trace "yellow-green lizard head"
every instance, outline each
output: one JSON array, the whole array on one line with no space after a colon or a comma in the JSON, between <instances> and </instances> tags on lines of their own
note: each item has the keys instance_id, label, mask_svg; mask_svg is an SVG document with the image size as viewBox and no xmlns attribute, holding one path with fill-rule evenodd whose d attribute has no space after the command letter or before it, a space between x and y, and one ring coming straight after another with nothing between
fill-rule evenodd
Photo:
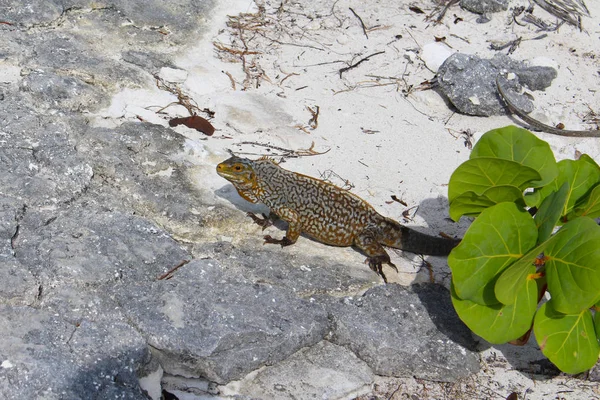
<instances>
[{"instance_id":1,"label":"yellow-green lizard head","mask_svg":"<svg viewBox=\"0 0 600 400\"><path fill-rule=\"evenodd\" d=\"M245 158L236 157L234 156L218 164L216 170L217 174L229 181L237 188L250 188L256 184L256 175L253 168L253 161Z\"/></svg>"}]
</instances>

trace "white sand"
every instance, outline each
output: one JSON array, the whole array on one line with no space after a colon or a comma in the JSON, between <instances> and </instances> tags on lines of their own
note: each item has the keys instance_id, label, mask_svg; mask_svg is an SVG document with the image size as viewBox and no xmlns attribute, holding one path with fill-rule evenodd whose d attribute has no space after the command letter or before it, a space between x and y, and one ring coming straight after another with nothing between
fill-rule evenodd
<instances>
[{"instance_id":1,"label":"white sand","mask_svg":"<svg viewBox=\"0 0 600 400\"><path fill-rule=\"evenodd\" d=\"M535 64L555 65L559 75L547 92L534 92L536 110L533 116L550 124L564 123L567 129L593 129L580 120L591 109L600 113L600 1L586 1L593 18L583 18L584 32L565 25L540 40L526 40L541 35L534 26L509 25L509 11L491 15L491 23L476 24L478 16L452 6L439 26L424 19L433 10L431 1L402 2L389 0L362 2L309 0L300 2L284 2L283 11L277 12L280 2L261 3L267 11L246 18L245 45L259 54L246 56L246 74L239 55L216 51L213 41L243 51L244 45L239 39L239 30L226 26L226 15L257 12L257 5L246 0L220 1L208 34L173 61L182 71L163 70L161 77L180 84L180 88L200 106L217 112L212 122L218 131L210 139L182 125L174 129L192 139L193 156L198 166L198 185L215 191L230 185L213 172L216 163L229 157L227 149L254 157L279 152L240 142L251 141L295 150L308 149L314 142L314 150L327 154L287 159L282 167L316 177L333 172L331 182L341 185L352 183L352 191L365 199L383 214L432 234L462 235L469 221L450 222L447 212L447 184L452 171L470 155L460 131L472 131L474 143L487 130L515 123L507 116L484 118L454 114L437 92L415 90L420 83L434 77L421 58L434 70L452 52L472 53L487 58L497 53L489 48L490 42L524 38L512 56L519 60L534 60ZM511 353L511 362L487 363L485 369L466 383L477 388L465 391L465 398L504 398L512 392L528 392L526 399L600 397L598 388L566 376L548 380L531 379L534 375L513 370L543 357L532 340L527 349L493 348L483 354L482 359ZM103 114L135 120L137 116L166 126L168 118L187 115L183 107L168 107L166 116L147 111L147 106L166 105L176 97L158 90L138 90L117 94L112 107ZM549 142L558 159L573 158L577 150L600 161L598 138L573 139L538 133L539 137ZM301 238L297 244L281 251L310 252L364 269L363 257L352 249L327 247ZM404 284L429 280L427 269L415 274L422 262L419 257L398 252L391 254L402 273L387 272L389 279ZM456 398L439 385L428 389L413 380L393 380L390 387L401 386L399 394L417 392L421 398ZM436 281L449 285L449 272L445 258L430 258ZM379 51L384 51L343 74L340 79L339 69ZM406 207L390 199L393 194L413 208L408 222L401 217ZM310 111L319 106L318 128L309 127ZM556 20L537 6L534 14L547 21ZM351 6L369 28L367 40ZM409 4L419 5L426 14L416 14L408 9ZM528 5L528 1L513 1L511 5ZM435 43L435 37L445 37L445 43ZM226 72L235 79L235 91ZM259 244L259 228L253 228ZM215 203L225 201L215 196Z\"/></svg>"}]
</instances>

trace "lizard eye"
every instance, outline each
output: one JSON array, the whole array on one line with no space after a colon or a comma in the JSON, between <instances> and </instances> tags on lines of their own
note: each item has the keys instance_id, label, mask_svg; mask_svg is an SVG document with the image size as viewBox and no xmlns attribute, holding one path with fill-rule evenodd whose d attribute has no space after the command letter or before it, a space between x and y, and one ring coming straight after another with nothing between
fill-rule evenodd
<instances>
[{"instance_id":1,"label":"lizard eye","mask_svg":"<svg viewBox=\"0 0 600 400\"><path fill-rule=\"evenodd\" d=\"M242 169L243 168L239 165L235 165L234 168L235 171L241 171Z\"/></svg>"}]
</instances>

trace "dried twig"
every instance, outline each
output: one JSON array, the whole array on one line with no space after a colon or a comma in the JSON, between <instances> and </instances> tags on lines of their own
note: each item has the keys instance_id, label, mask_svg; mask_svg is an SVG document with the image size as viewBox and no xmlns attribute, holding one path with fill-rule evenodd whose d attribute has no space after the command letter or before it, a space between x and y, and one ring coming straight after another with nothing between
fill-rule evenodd
<instances>
[{"instance_id":1,"label":"dried twig","mask_svg":"<svg viewBox=\"0 0 600 400\"><path fill-rule=\"evenodd\" d=\"M368 81L364 82L360 82L359 84L352 86L347 87L347 89L344 89L337 91L334 92L334 96L340 93L348 92L354 90L358 88L364 88L379 87L395 85L398 86L398 82L386 83L380 83L372 81Z\"/></svg>"},{"instance_id":2,"label":"dried twig","mask_svg":"<svg viewBox=\"0 0 600 400\"><path fill-rule=\"evenodd\" d=\"M350 7L349 9L359 21L361 25L363 32L366 38L368 39L367 29L361 17Z\"/></svg>"},{"instance_id":3,"label":"dried twig","mask_svg":"<svg viewBox=\"0 0 600 400\"><path fill-rule=\"evenodd\" d=\"M357 62L348 66L348 67L341 68L339 71L340 78L342 78L342 74L347 71L356 67L365 61L369 60L372 57L381 54L385 53L385 51L380 51L369 55L361 59Z\"/></svg>"},{"instance_id":4,"label":"dried twig","mask_svg":"<svg viewBox=\"0 0 600 400\"><path fill-rule=\"evenodd\" d=\"M298 125L294 125L294 129L295 128L302 131L307 134L311 134L310 133L305 126L301 124L296 124Z\"/></svg>"},{"instance_id":5,"label":"dried twig","mask_svg":"<svg viewBox=\"0 0 600 400\"><path fill-rule=\"evenodd\" d=\"M168 271L157 278L157 280L171 279L173 275L173 274L176 270L190 262L192 260L183 260L181 263L172 268Z\"/></svg>"},{"instance_id":6,"label":"dried twig","mask_svg":"<svg viewBox=\"0 0 600 400\"><path fill-rule=\"evenodd\" d=\"M406 207L408 206L406 202L401 199L400 199L395 195L391 195L391 197L392 201L386 201L387 204L390 204L394 202L397 202L401 204Z\"/></svg>"},{"instance_id":7,"label":"dried twig","mask_svg":"<svg viewBox=\"0 0 600 400\"><path fill-rule=\"evenodd\" d=\"M301 74L295 73L290 73L286 75L279 83L280 86L286 79L287 79L292 76L297 76Z\"/></svg>"},{"instance_id":8,"label":"dried twig","mask_svg":"<svg viewBox=\"0 0 600 400\"><path fill-rule=\"evenodd\" d=\"M498 51L509 47L508 54L509 55L513 53L521 43L523 41L539 40L548 37L545 33L532 38L525 38L519 37L513 40L503 43L490 43L490 49Z\"/></svg>"},{"instance_id":9,"label":"dried twig","mask_svg":"<svg viewBox=\"0 0 600 400\"><path fill-rule=\"evenodd\" d=\"M499 93L511 111L517 115L523 120L532 126L542 131L562 136L573 137L600 137L600 129L592 130L567 130L559 129L555 127L547 125L533 118L514 104L509 98L500 83L499 76L496 79L496 85Z\"/></svg>"},{"instance_id":10,"label":"dried twig","mask_svg":"<svg viewBox=\"0 0 600 400\"><path fill-rule=\"evenodd\" d=\"M505 49L505 48L509 48L509 49L507 53L509 55L513 53L517 48L521 42L523 37L519 37L515 39L504 43L491 43L489 47L493 50L499 51Z\"/></svg>"},{"instance_id":11,"label":"dried twig","mask_svg":"<svg viewBox=\"0 0 600 400\"><path fill-rule=\"evenodd\" d=\"M262 143L250 141L244 141L239 143L241 145L251 145L256 146L263 147L267 149L267 151L274 150L281 152L281 154L275 154L271 153L268 155L272 156L286 158L297 158L306 156L310 156L321 155L326 153L330 151L330 149L322 152L318 152L314 150L315 143L313 141L310 147L306 149L293 150L269 144ZM237 154L252 155L266 155L264 154L259 154L244 152L237 152ZM230 151L231 155L234 153Z\"/></svg>"},{"instance_id":12,"label":"dried twig","mask_svg":"<svg viewBox=\"0 0 600 400\"><path fill-rule=\"evenodd\" d=\"M405 222L407 222L412 221L414 216L418 210L419 206L417 205L415 205L404 210L402 213L403 218ZM413 208L414 209L414 213L413 211L412 216L410 215Z\"/></svg>"},{"instance_id":13,"label":"dried twig","mask_svg":"<svg viewBox=\"0 0 600 400\"><path fill-rule=\"evenodd\" d=\"M552 32L558 30L564 23L564 21L558 21L554 23L548 23L530 13L527 13L523 16L522 21L532 24L539 28L540 30Z\"/></svg>"},{"instance_id":14,"label":"dried twig","mask_svg":"<svg viewBox=\"0 0 600 400\"><path fill-rule=\"evenodd\" d=\"M599 114L594 111L588 104L587 106L589 110L582 118L582 121L589 124L596 124L596 125L600 124L600 118Z\"/></svg>"},{"instance_id":15,"label":"dried twig","mask_svg":"<svg viewBox=\"0 0 600 400\"><path fill-rule=\"evenodd\" d=\"M318 126L318 120L320 108L317 104L314 109L310 107L307 106L306 109L311 113L311 117L308 123L308 124L312 130L315 130Z\"/></svg>"},{"instance_id":16,"label":"dried twig","mask_svg":"<svg viewBox=\"0 0 600 400\"><path fill-rule=\"evenodd\" d=\"M234 79L232 75L232 74L227 71L221 71L223 72L229 77L231 84L233 90L236 90L236 84Z\"/></svg>"},{"instance_id":17,"label":"dried twig","mask_svg":"<svg viewBox=\"0 0 600 400\"><path fill-rule=\"evenodd\" d=\"M539 6L560 19L582 30L583 30L581 21L581 17L584 15L589 17L590 14L583 0L534 0Z\"/></svg>"},{"instance_id":18,"label":"dried twig","mask_svg":"<svg viewBox=\"0 0 600 400\"><path fill-rule=\"evenodd\" d=\"M443 19L446 13L450 7L459 2L459 0L447 0L446 3L441 9L437 8L425 19L429 20L433 19L435 25L436 24L440 24ZM437 15L434 19L434 16L437 12Z\"/></svg>"},{"instance_id":19,"label":"dried twig","mask_svg":"<svg viewBox=\"0 0 600 400\"><path fill-rule=\"evenodd\" d=\"M429 280L431 284L435 283L435 281L432 264L430 263L426 260L425 259L423 255L420 255L420 256L422 260L422 264L421 269L423 266L427 268L429 275Z\"/></svg>"},{"instance_id":20,"label":"dried twig","mask_svg":"<svg viewBox=\"0 0 600 400\"><path fill-rule=\"evenodd\" d=\"M363 127L360 128L363 133L368 134L373 134L381 132L378 130L367 129Z\"/></svg>"},{"instance_id":21,"label":"dried twig","mask_svg":"<svg viewBox=\"0 0 600 400\"><path fill-rule=\"evenodd\" d=\"M159 77L155 77L158 89L167 91L177 96L177 101L160 108L155 113L161 113L167 108L173 105L180 105L184 107L189 112L190 116L195 116L198 112L205 113L209 118L213 118L215 113L211 110L207 108L200 109L196 102L189 96L181 91L181 89L176 85L170 85L160 78Z\"/></svg>"},{"instance_id":22,"label":"dried twig","mask_svg":"<svg viewBox=\"0 0 600 400\"><path fill-rule=\"evenodd\" d=\"M252 55L261 54L261 52L257 51L252 51L247 49L241 50L236 49L229 47L226 46L218 42L213 42L214 47L221 51L227 52L234 55Z\"/></svg>"},{"instance_id":23,"label":"dried twig","mask_svg":"<svg viewBox=\"0 0 600 400\"><path fill-rule=\"evenodd\" d=\"M348 190L352 189L356 186L353 184L348 180L343 178L332 170L330 169L329 169L319 173L320 178L324 181L336 184L330 180L332 179L330 178L334 177L338 179L343 183L340 187L346 190Z\"/></svg>"}]
</instances>

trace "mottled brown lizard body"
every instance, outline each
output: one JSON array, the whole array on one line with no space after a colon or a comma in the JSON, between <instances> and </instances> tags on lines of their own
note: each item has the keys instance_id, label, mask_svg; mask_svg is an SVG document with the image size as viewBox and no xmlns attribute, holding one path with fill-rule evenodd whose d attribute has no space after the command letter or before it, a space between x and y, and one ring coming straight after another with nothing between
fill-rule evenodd
<instances>
[{"instance_id":1,"label":"mottled brown lizard body","mask_svg":"<svg viewBox=\"0 0 600 400\"><path fill-rule=\"evenodd\" d=\"M340 246L355 246L366 253L370 268L377 272L387 281L382 271L382 262L395 268L382 245L422 254L439 255L448 254L453 247L457 245L458 241L429 236L415 231L379 214L374 208L361 198L348 191L318 179L283 169L270 159L264 158L255 161L238 157L233 157L217 165L217 173L232 183L242 198L254 203L263 203L275 214L288 223L288 229L285 237L281 241L265 235L265 243L275 243L284 246L294 244L302 232L325 244ZM254 220L265 228L268 224L267 218L263 219L249 213Z\"/></svg>"}]
</instances>

